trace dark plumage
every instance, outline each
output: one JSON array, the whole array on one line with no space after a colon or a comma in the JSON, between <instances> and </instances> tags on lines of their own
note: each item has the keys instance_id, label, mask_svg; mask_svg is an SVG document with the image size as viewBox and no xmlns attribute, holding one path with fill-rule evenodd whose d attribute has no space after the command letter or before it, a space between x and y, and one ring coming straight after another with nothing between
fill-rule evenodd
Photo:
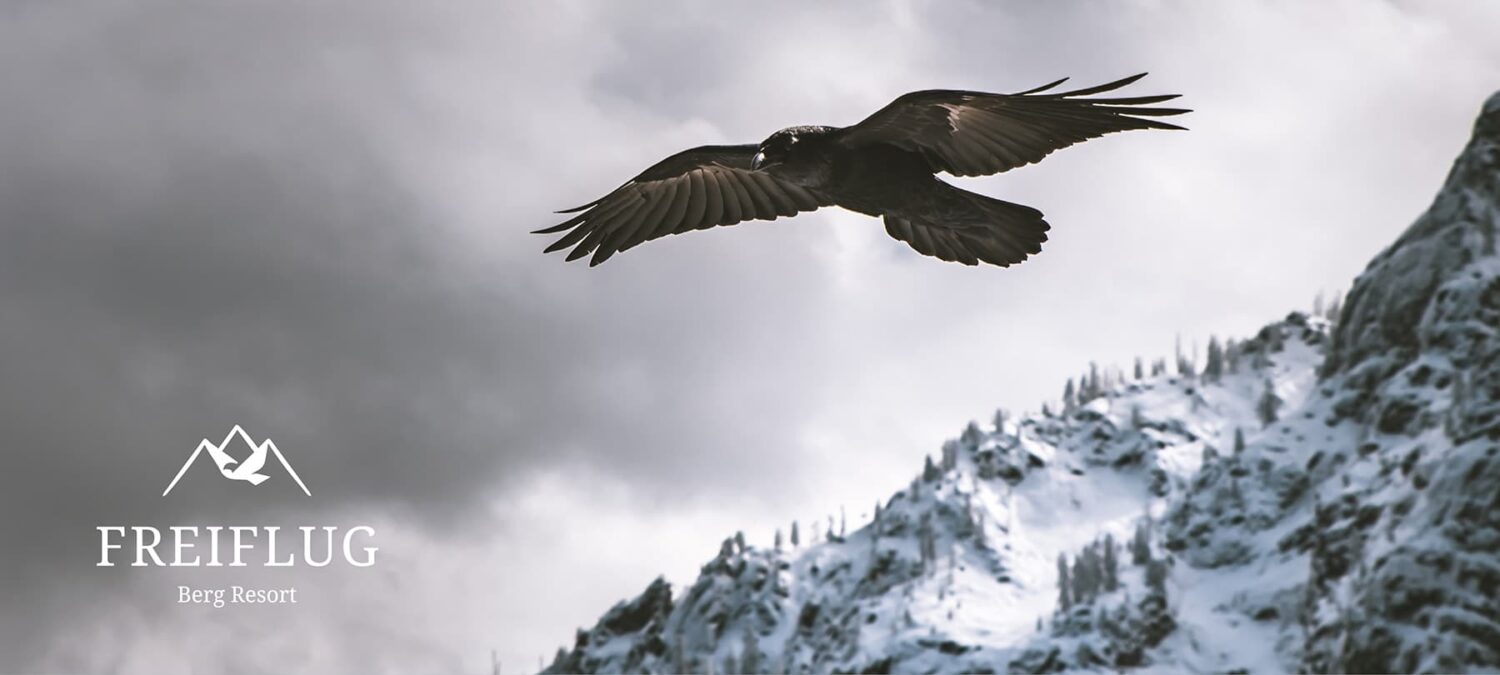
<instances>
[{"instance_id":1,"label":"dark plumage","mask_svg":"<svg viewBox=\"0 0 1500 675\"><path fill-rule=\"evenodd\" d=\"M1049 227L1039 210L959 189L935 177L939 171L958 176L990 175L1035 162L1054 151L1107 133L1135 129L1183 129L1153 118L1190 112L1180 108L1142 107L1172 99L1177 95L1106 98L1083 98L1118 89L1143 77L1145 73L1103 85L1060 93L1046 93L1066 79L1013 95L936 89L905 94L861 122L849 127L801 126L780 130L758 145L701 146L668 157L596 201L559 213L578 213L570 219L536 233L564 233L546 252L572 247L568 261L591 255L592 266L640 243L667 235L754 220L769 220L832 205L883 218L888 233L923 254L970 265L982 262L1005 267L1039 252Z\"/></svg>"}]
</instances>

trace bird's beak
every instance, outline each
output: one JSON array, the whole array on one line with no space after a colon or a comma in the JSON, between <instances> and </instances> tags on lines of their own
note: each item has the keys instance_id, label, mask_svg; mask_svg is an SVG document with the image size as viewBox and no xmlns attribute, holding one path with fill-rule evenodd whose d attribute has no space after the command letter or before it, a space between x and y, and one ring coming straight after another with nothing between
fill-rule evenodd
<instances>
[{"instance_id":1,"label":"bird's beak","mask_svg":"<svg viewBox=\"0 0 1500 675\"><path fill-rule=\"evenodd\" d=\"M761 170L765 165L765 154L762 152L757 152L752 159L751 166L752 170Z\"/></svg>"}]
</instances>

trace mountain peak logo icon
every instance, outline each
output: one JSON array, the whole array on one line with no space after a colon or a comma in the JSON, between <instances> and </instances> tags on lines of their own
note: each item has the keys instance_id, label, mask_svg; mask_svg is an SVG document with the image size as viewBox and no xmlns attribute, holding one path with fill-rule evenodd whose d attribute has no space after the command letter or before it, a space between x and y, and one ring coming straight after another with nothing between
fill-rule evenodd
<instances>
[{"instance_id":1,"label":"mountain peak logo icon","mask_svg":"<svg viewBox=\"0 0 1500 675\"><path fill-rule=\"evenodd\" d=\"M293 479L307 496L311 493L271 439L257 444L239 425L235 425L222 442L216 445L205 438L199 444L164 491L164 497L172 490L200 454L206 451L224 477L233 480L245 481L257 486L269 479L268 475L261 473L266 464L269 455L274 455L289 476ZM237 460L229 451L236 437L250 453Z\"/></svg>"}]
</instances>

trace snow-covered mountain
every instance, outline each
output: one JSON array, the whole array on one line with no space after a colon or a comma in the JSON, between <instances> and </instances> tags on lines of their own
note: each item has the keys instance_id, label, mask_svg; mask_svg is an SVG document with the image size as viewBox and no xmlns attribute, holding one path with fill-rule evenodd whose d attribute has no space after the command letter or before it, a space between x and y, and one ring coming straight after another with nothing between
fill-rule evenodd
<instances>
[{"instance_id":1,"label":"snow-covered mountain","mask_svg":"<svg viewBox=\"0 0 1500 675\"><path fill-rule=\"evenodd\" d=\"M1495 242L1500 220L1500 99L1488 101L1467 146L1431 208L1356 280L1337 319L1294 313L1246 340L1213 345L1205 363L1087 376L1060 411L967 428L862 527L800 546L757 548L731 537L691 587L676 595L662 579L610 610L549 666L553 672L1050 672L1076 669L1244 672L1445 672L1500 669L1500 299L1500 261Z\"/></svg>"}]
</instances>

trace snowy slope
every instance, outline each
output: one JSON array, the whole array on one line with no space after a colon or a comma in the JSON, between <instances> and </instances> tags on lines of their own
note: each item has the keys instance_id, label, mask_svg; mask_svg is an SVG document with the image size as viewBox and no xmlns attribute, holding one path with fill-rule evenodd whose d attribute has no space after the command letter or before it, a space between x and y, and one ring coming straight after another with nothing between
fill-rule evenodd
<instances>
[{"instance_id":1,"label":"snowy slope","mask_svg":"<svg viewBox=\"0 0 1500 675\"><path fill-rule=\"evenodd\" d=\"M969 426L861 528L802 547L754 548L730 538L692 586L675 595L663 580L612 610L555 657L552 672L1047 672L1130 668L1166 672L1223 672L1489 670L1500 668L1500 339L1500 265L1493 240L1500 221L1500 99L1488 102L1471 141L1432 208L1356 280L1337 322L1294 313L1187 372L1105 376L1059 412Z\"/></svg>"}]
</instances>

